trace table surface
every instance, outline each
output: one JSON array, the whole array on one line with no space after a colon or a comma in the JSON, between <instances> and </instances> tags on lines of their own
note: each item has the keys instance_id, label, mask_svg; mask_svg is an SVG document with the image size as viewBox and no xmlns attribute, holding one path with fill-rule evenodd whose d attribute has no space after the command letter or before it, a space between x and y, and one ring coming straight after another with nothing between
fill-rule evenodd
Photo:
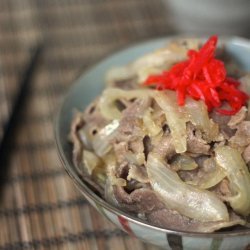
<instances>
[{"instance_id":1,"label":"table surface","mask_svg":"<svg viewBox=\"0 0 250 250\"><path fill-rule=\"evenodd\" d=\"M128 45L148 39L168 35L173 33L171 22L165 6L161 0L80 0L0 0L0 136L13 102L21 75L31 55L30 48L44 37L48 41L44 50L33 78L30 93L18 129L18 135L13 142L12 147L10 165L10 176L3 195L3 202L0 207L0 250L7 249L114 249L152 250L158 248L143 243L122 232L92 209L73 184L65 172L58 158L54 142L53 127L53 119L61 101L64 95L80 71L104 57Z\"/></svg>"}]
</instances>

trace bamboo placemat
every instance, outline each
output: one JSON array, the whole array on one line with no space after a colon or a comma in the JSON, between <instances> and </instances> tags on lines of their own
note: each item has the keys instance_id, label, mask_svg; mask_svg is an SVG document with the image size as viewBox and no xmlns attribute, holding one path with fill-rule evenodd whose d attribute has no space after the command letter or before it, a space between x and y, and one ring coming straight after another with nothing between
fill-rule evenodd
<instances>
[{"instance_id":1,"label":"bamboo placemat","mask_svg":"<svg viewBox=\"0 0 250 250\"><path fill-rule=\"evenodd\" d=\"M53 128L53 119L63 96L81 70L97 61L101 58L127 45L150 38L167 35L172 32L165 7L160 0L66 0L0 0L0 137L11 106L21 74L30 56L30 48L42 38L46 38L47 42L34 77L27 104L19 125L18 135L13 144L10 165L10 176L4 192L3 202L0 207L0 250L7 249L113 249L153 250L157 248L143 243L123 233L92 209L75 187L70 179L66 174L58 158L54 143Z\"/></svg>"}]
</instances>

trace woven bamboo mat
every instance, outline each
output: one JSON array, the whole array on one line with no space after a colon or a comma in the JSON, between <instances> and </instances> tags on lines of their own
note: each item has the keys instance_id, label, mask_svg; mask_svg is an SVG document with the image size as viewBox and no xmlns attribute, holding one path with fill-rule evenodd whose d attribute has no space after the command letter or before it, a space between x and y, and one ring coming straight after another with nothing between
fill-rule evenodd
<instances>
[{"instance_id":1,"label":"woven bamboo mat","mask_svg":"<svg viewBox=\"0 0 250 250\"><path fill-rule=\"evenodd\" d=\"M53 130L53 118L65 93L81 70L97 61L104 56L132 43L150 38L172 34L165 7L160 0L81 0L0 0L0 136L16 93L16 88L23 70L30 57L30 48L43 37L48 40L33 79L28 101L19 124L18 134L12 146L9 181L5 187L3 202L0 207L0 250L9 249L128 249L138 250L147 249L153 250L157 248L143 243L123 233L92 209L87 202L80 194L64 171L58 157L54 143Z\"/></svg>"}]
</instances>

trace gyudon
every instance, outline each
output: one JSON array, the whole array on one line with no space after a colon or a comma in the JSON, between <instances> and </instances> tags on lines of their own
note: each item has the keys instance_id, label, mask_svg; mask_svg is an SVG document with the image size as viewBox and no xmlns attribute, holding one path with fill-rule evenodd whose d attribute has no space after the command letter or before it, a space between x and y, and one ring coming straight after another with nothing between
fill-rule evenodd
<instances>
[{"instance_id":1,"label":"gyudon","mask_svg":"<svg viewBox=\"0 0 250 250\"><path fill-rule=\"evenodd\" d=\"M107 201L115 206L157 226L179 230L198 232L212 232L220 229L238 225L249 227L248 217L250 213L250 175L249 171L250 153L250 117L247 92L250 85L250 76L242 73L221 47L216 50L217 36L212 36L202 47L198 40L182 40L171 43L165 48L143 57L126 66L112 69L107 75L107 87L100 96L87 107L85 111L76 113L71 126L70 139L73 144L73 157L75 165L85 181Z\"/></svg>"}]
</instances>

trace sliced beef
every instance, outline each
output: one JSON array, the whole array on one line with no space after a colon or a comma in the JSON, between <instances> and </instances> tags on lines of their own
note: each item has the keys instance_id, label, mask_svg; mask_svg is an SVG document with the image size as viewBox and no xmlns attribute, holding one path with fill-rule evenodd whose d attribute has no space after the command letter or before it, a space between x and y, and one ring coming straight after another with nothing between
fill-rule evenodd
<instances>
[{"instance_id":1,"label":"sliced beef","mask_svg":"<svg viewBox=\"0 0 250 250\"><path fill-rule=\"evenodd\" d=\"M228 122L230 121L230 117L231 116L223 115L219 113L214 110L211 113L210 111L210 116L213 120L215 122L219 124L219 127L220 131L225 138L226 139L228 139L235 134L235 129L233 129L228 126Z\"/></svg>"},{"instance_id":2,"label":"sliced beef","mask_svg":"<svg viewBox=\"0 0 250 250\"><path fill-rule=\"evenodd\" d=\"M229 119L228 126L233 129L234 129L236 125L240 124L242 121L246 119L247 115L247 111L248 111L246 107L244 105L235 115L231 116L230 121Z\"/></svg>"},{"instance_id":3,"label":"sliced beef","mask_svg":"<svg viewBox=\"0 0 250 250\"><path fill-rule=\"evenodd\" d=\"M176 153L175 148L173 144L172 137L170 134L164 134L164 135L157 140L156 140L152 142L153 148L153 152L154 152L160 156L160 157L169 159L173 157Z\"/></svg>"},{"instance_id":4,"label":"sliced beef","mask_svg":"<svg viewBox=\"0 0 250 250\"><path fill-rule=\"evenodd\" d=\"M196 169L188 171L185 170L182 170L178 171L178 174L181 179L186 182L194 180L197 176L197 174L198 170Z\"/></svg>"},{"instance_id":5,"label":"sliced beef","mask_svg":"<svg viewBox=\"0 0 250 250\"><path fill-rule=\"evenodd\" d=\"M211 172L214 170L214 166L211 162L210 158L206 155L201 155L198 157L196 157L195 162L197 163L198 167L197 169L186 171L188 170L182 170L178 171L178 173L181 179L186 182L195 180L198 184L202 180L207 173L207 172Z\"/></svg>"},{"instance_id":6,"label":"sliced beef","mask_svg":"<svg viewBox=\"0 0 250 250\"><path fill-rule=\"evenodd\" d=\"M243 153L243 158L247 164L250 162L250 143L245 149Z\"/></svg>"},{"instance_id":7,"label":"sliced beef","mask_svg":"<svg viewBox=\"0 0 250 250\"><path fill-rule=\"evenodd\" d=\"M162 209L165 207L164 205L159 199L156 195L154 191L148 188L143 188L137 189L130 193L130 194L125 191L123 187L114 186L114 193L115 197L119 204L119 206L127 211L138 213L150 213L150 212L158 209Z\"/></svg>"},{"instance_id":8,"label":"sliced beef","mask_svg":"<svg viewBox=\"0 0 250 250\"><path fill-rule=\"evenodd\" d=\"M129 181L133 179L139 182L144 183L149 183L149 179L147 173L146 168L143 166L130 165L128 174L127 179L128 181L129 179Z\"/></svg>"},{"instance_id":9,"label":"sliced beef","mask_svg":"<svg viewBox=\"0 0 250 250\"><path fill-rule=\"evenodd\" d=\"M244 147L250 144L250 121L244 121L237 125L237 130L234 136L230 138L229 142L230 142L231 145L234 145L238 147Z\"/></svg>"},{"instance_id":10,"label":"sliced beef","mask_svg":"<svg viewBox=\"0 0 250 250\"><path fill-rule=\"evenodd\" d=\"M164 208L165 209L161 209L153 211L147 216L149 222L157 226L169 229L176 230L186 231L191 232L213 232L220 229L224 227L228 227L236 225L245 225L245 221L243 220L233 212L230 213L230 217L229 221L211 222L203 222L196 220L183 216L176 212L175 211Z\"/></svg>"},{"instance_id":11,"label":"sliced beef","mask_svg":"<svg viewBox=\"0 0 250 250\"><path fill-rule=\"evenodd\" d=\"M126 141L116 142L118 143L113 143L113 146L115 154L117 161L118 164L125 162L132 164L141 165L144 163L145 159L144 151L143 138L137 137L139 138L134 137L129 139L131 139L131 140L127 142Z\"/></svg>"},{"instance_id":12,"label":"sliced beef","mask_svg":"<svg viewBox=\"0 0 250 250\"><path fill-rule=\"evenodd\" d=\"M131 140L128 142L128 146L129 150L136 154L141 153L143 153L144 152L143 137L139 137L137 138L133 138L133 140Z\"/></svg>"},{"instance_id":13,"label":"sliced beef","mask_svg":"<svg viewBox=\"0 0 250 250\"><path fill-rule=\"evenodd\" d=\"M117 133L115 140L115 143L123 141L124 142L128 142L131 138L132 137L136 137L141 136L141 138L144 134L142 130L141 129L142 125L142 121L139 118L125 117L120 120L120 124L118 128Z\"/></svg>"},{"instance_id":14,"label":"sliced beef","mask_svg":"<svg viewBox=\"0 0 250 250\"><path fill-rule=\"evenodd\" d=\"M113 144L114 151L116 156L116 161L117 159L118 164L120 164L125 161L126 161L126 155L128 151L128 143L123 141L122 142L116 143Z\"/></svg>"},{"instance_id":15,"label":"sliced beef","mask_svg":"<svg viewBox=\"0 0 250 250\"><path fill-rule=\"evenodd\" d=\"M217 168L215 159L211 157L212 158L208 158L204 160L199 169L198 178L200 174L201 177L204 174L209 173L215 171L216 167Z\"/></svg>"},{"instance_id":16,"label":"sliced beef","mask_svg":"<svg viewBox=\"0 0 250 250\"><path fill-rule=\"evenodd\" d=\"M209 154L210 147L207 143L202 137L202 135L201 131L197 129L190 123L188 123L187 126L187 151L196 154Z\"/></svg>"},{"instance_id":17,"label":"sliced beef","mask_svg":"<svg viewBox=\"0 0 250 250\"><path fill-rule=\"evenodd\" d=\"M134 158L139 157L138 162L142 165L145 159L144 152L145 151L143 138L145 137L145 133L142 129L142 119L140 118L146 108L147 109L150 105L152 99L148 98L144 100L137 100L130 105L129 107L122 112L122 117L120 121L119 127L118 127L115 139L112 142L117 160L119 165L124 161L128 163L129 161L129 156L133 155Z\"/></svg>"},{"instance_id":18,"label":"sliced beef","mask_svg":"<svg viewBox=\"0 0 250 250\"><path fill-rule=\"evenodd\" d=\"M128 175L129 169L129 163L126 161L124 161L115 168L117 169L114 169L114 173L116 177L125 179L126 180Z\"/></svg>"},{"instance_id":19,"label":"sliced beef","mask_svg":"<svg viewBox=\"0 0 250 250\"><path fill-rule=\"evenodd\" d=\"M204 163L208 158L209 160L209 156L205 155L201 155L195 158L195 162L197 163L200 168L204 168Z\"/></svg>"},{"instance_id":20,"label":"sliced beef","mask_svg":"<svg viewBox=\"0 0 250 250\"><path fill-rule=\"evenodd\" d=\"M227 178L224 178L222 181L215 186L209 189L212 191L219 197L223 200L224 200L224 197L228 197L232 196L232 193L230 187L229 182Z\"/></svg>"},{"instance_id":21,"label":"sliced beef","mask_svg":"<svg viewBox=\"0 0 250 250\"><path fill-rule=\"evenodd\" d=\"M232 194L232 193L229 186L230 185L228 179L223 179L219 184L218 186L221 194L224 196L231 196Z\"/></svg>"},{"instance_id":22,"label":"sliced beef","mask_svg":"<svg viewBox=\"0 0 250 250\"><path fill-rule=\"evenodd\" d=\"M116 176L114 177L117 178L121 178L127 181L127 187L129 184L129 182L134 181L138 182L138 184L140 183L143 185L136 185L136 187L141 187L145 186L144 183L149 183L147 173L144 166L137 166L124 161L114 169L113 173L110 173Z\"/></svg>"},{"instance_id":23,"label":"sliced beef","mask_svg":"<svg viewBox=\"0 0 250 250\"><path fill-rule=\"evenodd\" d=\"M83 144L81 141L78 133L80 129L84 126L85 122L83 118L83 117L82 113L78 112L74 115L74 116L73 120L71 124L70 135L69 133L69 138L73 145L73 161L76 166L80 166L79 165L82 161L83 148Z\"/></svg>"},{"instance_id":24,"label":"sliced beef","mask_svg":"<svg viewBox=\"0 0 250 250\"><path fill-rule=\"evenodd\" d=\"M116 142L125 141L129 141L131 137L142 137L144 136L144 132L142 130L142 119L140 118L146 109L150 106L151 101L151 97L146 99L139 99L135 101L127 108L122 112L122 117L120 121L120 124L118 128L118 132L116 138Z\"/></svg>"},{"instance_id":25,"label":"sliced beef","mask_svg":"<svg viewBox=\"0 0 250 250\"><path fill-rule=\"evenodd\" d=\"M190 226L192 222L192 220L179 214L178 212L165 208L161 209L159 209L151 212L147 217L148 221L154 225L159 226L165 228L173 229L184 230L186 231Z\"/></svg>"}]
</instances>

